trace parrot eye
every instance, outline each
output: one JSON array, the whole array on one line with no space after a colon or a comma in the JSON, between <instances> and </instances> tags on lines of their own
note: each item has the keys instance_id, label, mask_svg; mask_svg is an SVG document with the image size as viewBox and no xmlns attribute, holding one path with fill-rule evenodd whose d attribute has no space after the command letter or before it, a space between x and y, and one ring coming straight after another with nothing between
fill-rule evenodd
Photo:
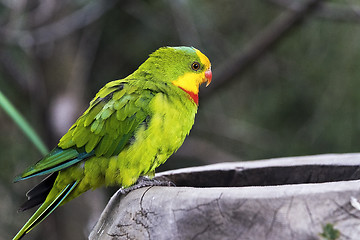
<instances>
[{"instance_id":1,"label":"parrot eye","mask_svg":"<svg viewBox=\"0 0 360 240\"><path fill-rule=\"evenodd\" d=\"M200 68L200 63L196 62L193 62L191 66L191 67L194 71L198 71Z\"/></svg>"}]
</instances>

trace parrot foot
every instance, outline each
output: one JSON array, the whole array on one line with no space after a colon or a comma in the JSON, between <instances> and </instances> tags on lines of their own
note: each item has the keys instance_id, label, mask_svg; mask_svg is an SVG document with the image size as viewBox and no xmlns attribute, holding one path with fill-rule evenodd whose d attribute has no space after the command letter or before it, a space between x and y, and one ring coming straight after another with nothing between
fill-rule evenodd
<instances>
[{"instance_id":1,"label":"parrot foot","mask_svg":"<svg viewBox=\"0 0 360 240\"><path fill-rule=\"evenodd\" d=\"M133 185L127 188L122 188L118 190L118 193L122 195L125 195L132 191L143 187L162 186L170 186L174 187L176 186L173 182L166 180L151 179L145 176L140 176L136 183Z\"/></svg>"}]
</instances>

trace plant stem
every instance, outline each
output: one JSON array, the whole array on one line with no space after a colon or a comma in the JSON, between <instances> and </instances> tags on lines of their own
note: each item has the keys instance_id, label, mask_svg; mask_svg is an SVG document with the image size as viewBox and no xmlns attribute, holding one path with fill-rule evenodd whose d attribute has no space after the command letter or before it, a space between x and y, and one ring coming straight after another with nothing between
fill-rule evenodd
<instances>
[{"instance_id":1,"label":"plant stem","mask_svg":"<svg viewBox=\"0 0 360 240\"><path fill-rule=\"evenodd\" d=\"M40 151L40 153L44 155L48 153L48 149L34 130L25 119L17 110L5 96L0 90L0 107L4 109L4 110L12 119L25 134L39 151Z\"/></svg>"}]
</instances>

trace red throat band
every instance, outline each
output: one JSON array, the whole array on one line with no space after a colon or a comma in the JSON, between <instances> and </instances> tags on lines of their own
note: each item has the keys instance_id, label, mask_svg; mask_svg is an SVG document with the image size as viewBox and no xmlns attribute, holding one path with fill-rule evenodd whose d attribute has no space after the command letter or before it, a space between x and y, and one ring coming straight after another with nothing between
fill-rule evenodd
<instances>
[{"instance_id":1,"label":"red throat band","mask_svg":"<svg viewBox=\"0 0 360 240\"><path fill-rule=\"evenodd\" d=\"M196 94L192 92L186 90L180 87L179 88L181 89L187 93L188 93L190 99L192 99L196 104L197 106L198 104L198 94Z\"/></svg>"}]
</instances>

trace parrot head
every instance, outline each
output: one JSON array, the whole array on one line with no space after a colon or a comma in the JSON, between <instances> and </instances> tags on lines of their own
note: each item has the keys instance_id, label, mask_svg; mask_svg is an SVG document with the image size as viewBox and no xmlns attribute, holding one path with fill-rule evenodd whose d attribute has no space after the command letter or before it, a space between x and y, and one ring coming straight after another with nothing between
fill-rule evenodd
<instances>
[{"instance_id":1,"label":"parrot head","mask_svg":"<svg viewBox=\"0 0 360 240\"><path fill-rule=\"evenodd\" d=\"M188 96L198 105L198 97L199 87L202 83L206 83L206 87L210 84L212 77L211 64L208 58L198 50L192 47L162 47L151 54L149 58L143 65L147 66L147 69L151 69L151 75L159 81L170 83L178 87L190 95ZM148 67L152 64L151 68ZM139 69L141 71L141 65Z\"/></svg>"}]
</instances>

